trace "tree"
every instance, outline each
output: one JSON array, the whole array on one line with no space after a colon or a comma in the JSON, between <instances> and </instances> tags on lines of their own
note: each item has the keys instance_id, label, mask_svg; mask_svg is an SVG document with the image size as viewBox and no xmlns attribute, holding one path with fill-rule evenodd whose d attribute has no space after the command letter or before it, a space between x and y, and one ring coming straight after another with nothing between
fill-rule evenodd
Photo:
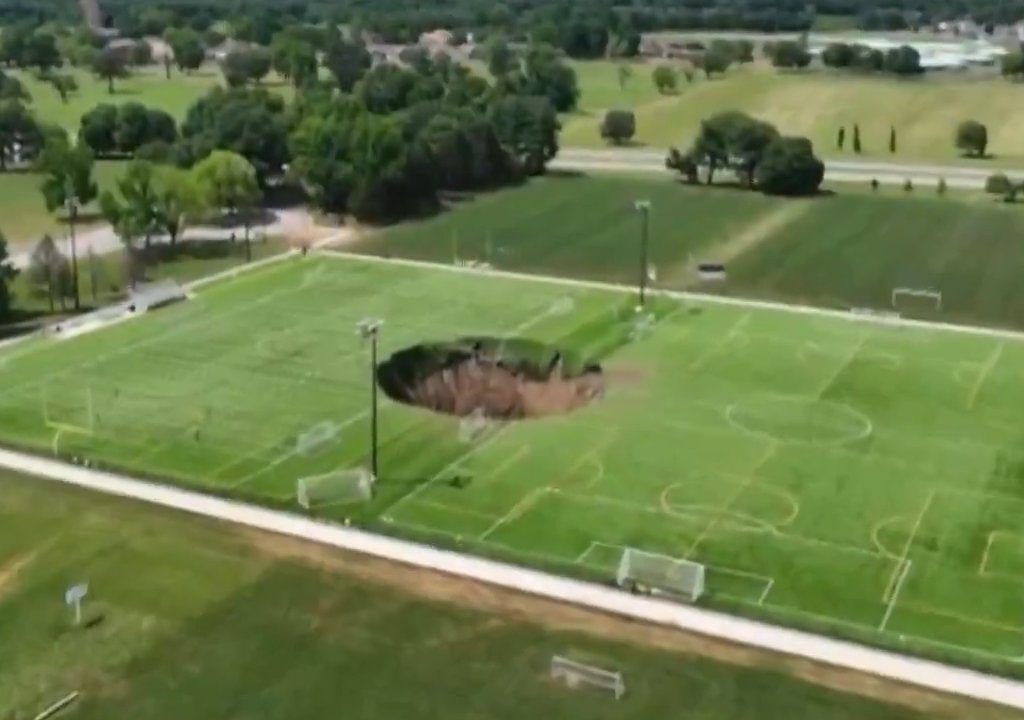
<instances>
[{"instance_id":1,"label":"tree","mask_svg":"<svg viewBox=\"0 0 1024 720\"><path fill-rule=\"evenodd\" d=\"M560 127L555 109L547 98L541 97L507 96L496 101L490 106L488 115L502 144L528 175L543 174L547 163L558 153L558 132Z\"/></svg>"},{"instance_id":2,"label":"tree","mask_svg":"<svg viewBox=\"0 0 1024 720\"><path fill-rule=\"evenodd\" d=\"M147 40L138 40L131 48L129 58L129 62L135 66L144 66L153 63L153 49Z\"/></svg>"},{"instance_id":3,"label":"tree","mask_svg":"<svg viewBox=\"0 0 1024 720\"><path fill-rule=\"evenodd\" d=\"M701 62L701 68L704 72L706 77L710 79L713 74L718 74L723 73L727 70L731 63L731 59L729 55L721 51L709 50L703 54Z\"/></svg>"},{"instance_id":4,"label":"tree","mask_svg":"<svg viewBox=\"0 0 1024 720\"><path fill-rule=\"evenodd\" d=\"M57 247L52 237L45 233L31 252L27 274L27 279L34 290L47 295L50 313L55 312L55 300L59 300L62 310L65 306L65 300L72 295L72 275L69 263Z\"/></svg>"},{"instance_id":5,"label":"tree","mask_svg":"<svg viewBox=\"0 0 1024 720\"><path fill-rule=\"evenodd\" d=\"M348 93L352 91L356 84L370 68L372 64L372 57L363 44L358 42L351 42L338 38L327 49L324 59L324 65L335 79L342 92Z\"/></svg>"},{"instance_id":6,"label":"tree","mask_svg":"<svg viewBox=\"0 0 1024 720\"><path fill-rule=\"evenodd\" d=\"M601 137L616 145L620 145L628 141L634 136L636 129L636 121L634 113L628 110L609 110L604 114L600 128Z\"/></svg>"},{"instance_id":7,"label":"tree","mask_svg":"<svg viewBox=\"0 0 1024 720\"><path fill-rule=\"evenodd\" d=\"M205 52L202 39L198 33L190 29L174 28L168 30L165 34L165 39L171 47L176 64L181 71L189 74L199 68L205 59Z\"/></svg>"},{"instance_id":8,"label":"tree","mask_svg":"<svg viewBox=\"0 0 1024 720\"><path fill-rule=\"evenodd\" d=\"M1001 74L1015 81L1019 81L1024 75L1024 52L1020 51L1015 51L1004 55L1001 59Z\"/></svg>"},{"instance_id":9,"label":"tree","mask_svg":"<svg viewBox=\"0 0 1024 720\"><path fill-rule=\"evenodd\" d=\"M156 223L168 237L172 248L183 233L188 223L200 217L207 208L204 196L194 176L189 172L175 167L163 166L155 168L154 175Z\"/></svg>"},{"instance_id":10,"label":"tree","mask_svg":"<svg viewBox=\"0 0 1024 720\"><path fill-rule=\"evenodd\" d=\"M772 50L771 57L773 66L779 68L796 68L801 69L807 67L811 61L811 56L806 47L798 42L792 41L782 41L775 44Z\"/></svg>"},{"instance_id":11,"label":"tree","mask_svg":"<svg viewBox=\"0 0 1024 720\"><path fill-rule=\"evenodd\" d=\"M44 74L62 64L62 59L54 35L46 32L37 32L27 39L22 56L22 65L37 68L39 72Z\"/></svg>"},{"instance_id":12,"label":"tree","mask_svg":"<svg viewBox=\"0 0 1024 720\"><path fill-rule=\"evenodd\" d=\"M861 138L859 126L858 124L854 124L853 137L853 149L856 154L860 154L862 150Z\"/></svg>"},{"instance_id":13,"label":"tree","mask_svg":"<svg viewBox=\"0 0 1024 720\"><path fill-rule=\"evenodd\" d=\"M69 95L74 92L78 92L78 85L74 75L68 74L50 73L45 77L60 97L62 104L67 104Z\"/></svg>"},{"instance_id":14,"label":"tree","mask_svg":"<svg viewBox=\"0 0 1024 720\"><path fill-rule=\"evenodd\" d=\"M219 208L236 217L240 214L243 222L247 261L251 260L250 230L251 224L251 212L262 196L255 168L242 156L232 152L218 150L213 152L192 169L193 177L202 199L208 206Z\"/></svg>"},{"instance_id":15,"label":"tree","mask_svg":"<svg viewBox=\"0 0 1024 720\"><path fill-rule=\"evenodd\" d=\"M797 196L812 195L816 193L824 177L824 165L813 153L812 145L806 138L786 137L778 137L767 145L757 167L757 186L763 193L771 195Z\"/></svg>"},{"instance_id":16,"label":"tree","mask_svg":"<svg viewBox=\"0 0 1024 720\"><path fill-rule=\"evenodd\" d=\"M49 141L39 157L38 169L43 175L41 190L48 212L63 210L69 227L72 271L72 293L76 310L80 309L76 232L76 225L81 208L97 198L98 188L94 178L94 157L90 148L82 143L71 146L66 139Z\"/></svg>"},{"instance_id":17,"label":"tree","mask_svg":"<svg viewBox=\"0 0 1024 720\"><path fill-rule=\"evenodd\" d=\"M281 76L291 80L297 88L311 81L316 79L318 64L315 48L310 43L288 34L278 34L271 49L273 69Z\"/></svg>"},{"instance_id":18,"label":"tree","mask_svg":"<svg viewBox=\"0 0 1024 720\"><path fill-rule=\"evenodd\" d=\"M667 169L675 170L679 172L689 184L696 184L698 181L699 166L690 153L681 153L678 149L673 147L670 150L665 162Z\"/></svg>"},{"instance_id":19,"label":"tree","mask_svg":"<svg viewBox=\"0 0 1024 720\"><path fill-rule=\"evenodd\" d=\"M677 75L671 66L661 65L652 70L652 80L659 93L664 94L671 94L676 92L678 83Z\"/></svg>"},{"instance_id":20,"label":"tree","mask_svg":"<svg viewBox=\"0 0 1024 720\"><path fill-rule=\"evenodd\" d=\"M181 128L182 137L187 141L192 157L202 159L215 150L227 150L242 155L254 166L261 183L270 174L278 172L289 159L285 106L281 98L262 89L235 88L231 89L215 88L191 107Z\"/></svg>"},{"instance_id":21,"label":"tree","mask_svg":"<svg viewBox=\"0 0 1024 720\"><path fill-rule=\"evenodd\" d=\"M955 140L956 147L967 155L975 157L985 157L988 142L987 127L978 121L969 120L960 123L957 129Z\"/></svg>"},{"instance_id":22,"label":"tree","mask_svg":"<svg viewBox=\"0 0 1024 720\"><path fill-rule=\"evenodd\" d=\"M34 154L41 145L43 138L43 130L31 112L18 100L2 100L0 104L0 172L6 171L10 161L18 161Z\"/></svg>"},{"instance_id":23,"label":"tree","mask_svg":"<svg viewBox=\"0 0 1024 720\"><path fill-rule=\"evenodd\" d=\"M920 64L920 55L916 49L905 45L898 48L893 48L886 53L884 66L887 71L899 75L914 75L924 73L923 69Z\"/></svg>"},{"instance_id":24,"label":"tree","mask_svg":"<svg viewBox=\"0 0 1024 720\"><path fill-rule=\"evenodd\" d=\"M230 86L238 86L250 82L259 83L270 71L272 64L272 57L268 49L256 46L240 49L229 53L222 62L222 69L225 79Z\"/></svg>"},{"instance_id":25,"label":"tree","mask_svg":"<svg viewBox=\"0 0 1024 720\"><path fill-rule=\"evenodd\" d=\"M753 187L757 167L767 146L778 138L778 132L772 125L736 111L725 111L702 121L699 135L688 154L697 164L708 168L707 181L711 185L716 168L727 167L745 176L748 186Z\"/></svg>"},{"instance_id":26,"label":"tree","mask_svg":"<svg viewBox=\"0 0 1024 720\"><path fill-rule=\"evenodd\" d=\"M160 231L161 223L154 180L154 167L150 162L134 160L128 164L123 176L116 182L118 194L105 190L100 197L100 205L103 216L112 226L121 239L127 252L133 251L135 239L143 238L144 248L148 250L152 237Z\"/></svg>"},{"instance_id":27,"label":"tree","mask_svg":"<svg viewBox=\"0 0 1024 720\"><path fill-rule=\"evenodd\" d=\"M30 22L19 22L5 27L0 35L0 63L22 67L28 64L25 60L26 49L35 31L34 24Z\"/></svg>"},{"instance_id":28,"label":"tree","mask_svg":"<svg viewBox=\"0 0 1024 720\"><path fill-rule=\"evenodd\" d=\"M986 181L985 188L985 192L991 194L1001 195L1009 202L1014 201L1016 196L1017 188L1011 180L1003 173L999 172L989 176Z\"/></svg>"},{"instance_id":29,"label":"tree","mask_svg":"<svg viewBox=\"0 0 1024 720\"><path fill-rule=\"evenodd\" d=\"M114 94L115 90L115 79L126 77L128 73L125 61L119 53L115 52L108 48L98 52L93 59L92 68L93 73L98 77L107 81L108 85L108 94Z\"/></svg>"},{"instance_id":30,"label":"tree","mask_svg":"<svg viewBox=\"0 0 1024 720\"><path fill-rule=\"evenodd\" d=\"M79 141L92 149L94 153L101 156L116 153L118 147L116 137L118 122L118 108L110 104L100 104L83 115L80 121Z\"/></svg>"},{"instance_id":31,"label":"tree","mask_svg":"<svg viewBox=\"0 0 1024 720\"><path fill-rule=\"evenodd\" d=\"M845 126L840 126L837 134L837 138L836 145L838 150L843 150L845 142L845 138L846 134Z\"/></svg>"},{"instance_id":32,"label":"tree","mask_svg":"<svg viewBox=\"0 0 1024 720\"><path fill-rule=\"evenodd\" d=\"M843 43L831 43L822 52L822 62L826 67L837 68L847 68L853 63L855 55L854 50L849 44Z\"/></svg>"},{"instance_id":33,"label":"tree","mask_svg":"<svg viewBox=\"0 0 1024 720\"><path fill-rule=\"evenodd\" d=\"M10 316L11 310L11 299L10 284L17 275L17 271L9 261L9 257L6 237L0 231L0 320L5 320Z\"/></svg>"},{"instance_id":34,"label":"tree","mask_svg":"<svg viewBox=\"0 0 1024 720\"><path fill-rule=\"evenodd\" d=\"M412 104L415 92L423 78L414 71L391 64L381 64L365 74L357 86L355 94L372 113L387 114L407 108ZM443 85L439 89L439 95L443 93Z\"/></svg>"},{"instance_id":35,"label":"tree","mask_svg":"<svg viewBox=\"0 0 1024 720\"><path fill-rule=\"evenodd\" d=\"M897 150L897 141L896 130L894 126L891 126L890 130L889 145L889 150L891 154L895 154Z\"/></svg>"},{"instance_id":36,"label":"tree","mask_svg":"<svg viewBox=\"0 0 1024 720\"><path fill-rule=\"evenodd\" d=\"M497 79L505 77L518 68L518 61L514 52L509 46L505 37L501 35L496 35L486 44L485 53L488 70L493 78Z\"/></svg>"},{"instance_id":37,"label":"tree","mask_svg":"<svg viewBox=\"0 0 1024 720\"><path fill-rule=\"evenodd\" d=\"M861 45L854 45L852 48L854 53L852 63L852 67L863 72L877 72L882 70L885 65L885 54L880 50Z\"/></svg>"},{"instance_id":38,"label":"tree","mask_svg":"<svg viewBox=\"0 0 1024 720\"><path fill-rule=\"evenodd\" d=\"M545 45L533 45L528 50L523 64L522 77L518 84L517 94L546 97L557 112L568 112L575 109L580 95L575 70L564 63L553 47Z\"/></svg>"},{"instance_id":39,"label":"tree","mask_svg":"<svg viewBox=\"0 0 1024 720\"><path fill-rule=\"evenodd\" d=\"M0 68L0 100L15 100L27 103L31 101L31 97L19 79L11 75L5 73Z\"/></svg>"}]
</instances>

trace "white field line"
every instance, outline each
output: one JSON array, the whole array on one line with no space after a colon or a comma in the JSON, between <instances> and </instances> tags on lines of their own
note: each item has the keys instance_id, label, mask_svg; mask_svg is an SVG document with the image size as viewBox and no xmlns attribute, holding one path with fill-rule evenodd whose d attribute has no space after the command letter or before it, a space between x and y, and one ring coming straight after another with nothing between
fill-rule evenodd
<instances>
[{"instance_id":1,"label":"white field line","mask_svg":"<svg viewBox=\"0 0 1024 720\"><path fill-rule=\"evenodd\" d=\"M879 631L885 631L892 614L894 612L899 594L909 573L912 563L910 560L904 560L902 564L901 571L897 580L882 620L879 626Z\"/></svg>"},{"instance_id":2,"label":"white field line","mask_svg":"<svg viewBox=\"0 0 1024 720\"><path fill-rule=\"evenodd\" d=\"M198 492L146 482L121 475L75 466L36 456L0 449L0 467L118 496L127 497L183 511L425 568L626 617L710 636L787 655L792 655L931 689L1024 709L1024 683L952 666L700 608L626 593L617 589L501 562L439 549L292 514L205 495Z\"/></svg>"},{"instance_id":3,"label":"white field line","mask_svg":"<svg viewBox=\"0 0 1024 720\"><path fill-rule=\"evenodd\" d=\"M899 577L899 573L903 570L903 566L907 563L909 554L917 534L923 521L935 498L937 491L933 489L930 492L924 504L908 537L905 545L896 567L883 594L883 602L891 602L896 589L894 585Z\"/></svg>"},{"instance_id":4,"label":"white field line","mask_svg":"<svg viewBox=\"0 0 1024 720\"><path fill-rule=\"evenodd\" d=\"M1019 341L1024 341L1024 331L1006 330L988 327L891 317L856 314L849 311L823 308L811 306L740 298L658 288L653 293L679 299L705 303L832 318L863 324L926 329ZM519 280L570 287L635 294L636 287L602 281L572 279L553 276L499 270L464 267L424 261L398 258L386 258L331 249L321 249L317 254L346 260L396 265L466 274Z\"/></svg>"},{"instance_id":5,"label":"white field line","mask_svg":"<svg viewBox=\"0 0 1024 720\"><path fill-rule=\"evenodd\" d=\"M980 371L976 380L971 389L967 402L967 410L973 409L984 383L997 364L1002 354L1004 347L1004 343L998 343L996 347L986 360Z\"/></svg>"},{"instance_id":6,"label":"white field line","mask_svg":"<svg viewBox=\"0 0 1024 720\"><path fill-rule=\"evenodd\" d=\"M770 578L767 583L762 593L759 597L757 604L759 606L763 606L773 587L775 582L774 578Z\"/></svg>"},{"instance_id":7,"label":"white field line","mask_svg":"<svg viewBox=\"0 0 1024 720\"><path fill-rule=\"evenodd\" d=\"M548 487L539 487L529 492L504 515L499 518L493 523L479 536L478 540L485 540L498 529L507 523L519 518L524 514L544 495L552 490Z\"/></svg>"}]
</instances>

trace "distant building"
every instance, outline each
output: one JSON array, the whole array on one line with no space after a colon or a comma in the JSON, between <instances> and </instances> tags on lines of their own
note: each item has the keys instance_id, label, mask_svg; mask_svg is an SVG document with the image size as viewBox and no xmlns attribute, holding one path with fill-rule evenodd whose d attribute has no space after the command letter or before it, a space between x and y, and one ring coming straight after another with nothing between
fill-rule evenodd
<instances>
[{"instance_id":1,"label":"distant building","mask_svg":"<svg viewBox=\"0 0 1024 720\"><path fill-rule=\"evenodd\" d=\"M432 31L422 33L419 38L419 44L424 46L433 47L451 45L454 36L452 32L446 29L436 29Z\"/></svg>"}]
</instances>

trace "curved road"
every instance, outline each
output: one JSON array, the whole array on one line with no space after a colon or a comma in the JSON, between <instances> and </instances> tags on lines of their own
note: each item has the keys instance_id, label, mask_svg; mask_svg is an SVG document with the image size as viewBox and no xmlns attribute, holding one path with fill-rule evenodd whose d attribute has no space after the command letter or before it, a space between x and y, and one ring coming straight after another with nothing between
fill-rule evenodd
<instances>
[{"instance_id":1,"label":"curved road","mask_svg":"<svg viewBox=\"0 0 1024 720\"><path fill-rule=\"evenodd\" d=\"M667 626L879 676L935 690L1024 709L1024 683L876 649L689 606L629 594L612 588L391 538L283 512L237 502L22 453L0 450L0 467L101 492L126 497L213 518L446 573L647 622Z\"/></svg>"},{"instance_id":2,"label":"curved road","mask_svg":"<svg viewBox=\"0 0 1024 720\"><path fill-rule=\"evenodd\" d=\"M988 176L995 172L1003 172L1018 179L1024 178L1024 169L1010 169L939 165L890 163L882 161L826 160L826 180L834 182L856 182L869 183L873 177L881 183L902 184L908 178L916 185L936 185L940 178L944 178L949 187L968 189L983 189ZM668 150L643 149L608 149L596 150L573 148L562 148L556 157L549 165L552 169L669 173L663 164Z\"/></svg>"}]
</instances>

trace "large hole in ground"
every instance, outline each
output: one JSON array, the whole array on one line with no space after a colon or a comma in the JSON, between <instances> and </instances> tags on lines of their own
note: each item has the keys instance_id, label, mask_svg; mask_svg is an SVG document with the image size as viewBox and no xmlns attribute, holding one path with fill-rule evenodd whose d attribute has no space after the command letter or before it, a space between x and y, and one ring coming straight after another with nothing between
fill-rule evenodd
<instances>
[{"instance_id":1,"label":"large hole in ground","mask_svg":"<svg viewBox=\"0 0 1024 720\"><path fill-rule=\"evenodd\" d=\"M600 364L585 361L573 353L530 340L475 337L446 342L420 344L397 352L377 367L378 385L392 400L462 417L477 413L496 419L520 419L564 414L580 408L600 397L604 389L604 378Z\"/></svg>"}]
</instances>

